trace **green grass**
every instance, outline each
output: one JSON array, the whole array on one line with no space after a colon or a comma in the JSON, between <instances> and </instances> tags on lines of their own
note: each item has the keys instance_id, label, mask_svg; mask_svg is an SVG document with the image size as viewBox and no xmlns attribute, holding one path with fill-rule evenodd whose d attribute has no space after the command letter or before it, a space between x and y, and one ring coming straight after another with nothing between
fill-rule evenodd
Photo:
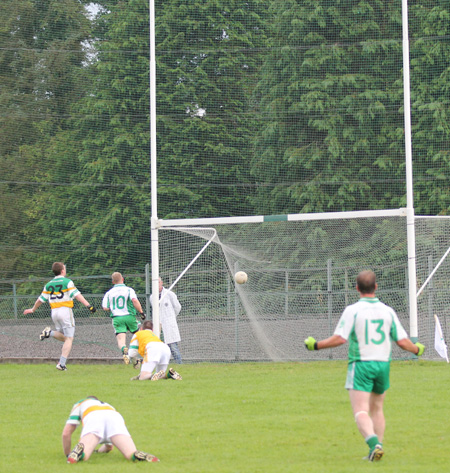
<instances>
[{"instance_id":1,"label":"green grass","mask_svg":"<svg viewBox=\"0 0 450 473\"><path fill-rule=\"evenodd\" d=\"M449 444L450 440L450 367L446 363L405 361L392 363L391 385L385 404L387 426L384 444L386 455L380 463L372 464L361 460L368 451L357 430L352 416L347 393L343 386L346 370L345 362L242 364L201 364L180 366L184 381L132 382L128 379L137 372L126 366L69 365L69 372L59 372L51 365L0 365L1 389L0 471L35 473L59 472L71 468L88 472L132 472L143 471L188 473L213 472L242 473L295 472L362 472L378 470L383 472L448 471L450 464ZM138 448L156 455L162 460L157 464L134 464L126 461L116 449L108 455L94 455L89 462L72 466L66 465L61 445L61 432L73 403L88 395L95 395L110 403L122 413ZM72 439L78 440L79 428Z\"/></svg>"}]
</instances>

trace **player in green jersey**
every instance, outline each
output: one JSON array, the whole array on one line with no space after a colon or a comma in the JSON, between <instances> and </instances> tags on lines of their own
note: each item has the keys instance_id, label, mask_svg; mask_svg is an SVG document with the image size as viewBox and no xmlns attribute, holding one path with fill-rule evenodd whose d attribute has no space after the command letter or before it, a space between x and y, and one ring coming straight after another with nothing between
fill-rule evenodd
<instances>
[{"instance_id":1,"label":"player in green jersey","mask_svg":"<svg viewBox=\"0 0 450 473\"><path fill-rule=\"evenodd\" d=\"M116 271L112 275L113 288L106 292L103 298L102 303L103 310L110 311L110 315L112 319L112 324L115 331L118 346L122 353L125 364L129 364L130 360L128 356L128 349L126 345L126 334L128 331L132 334L136 333L139 329L136 319L137 312L142 320L146 319L141 305L133 288L126 286L122 274Z\"/></svg>"},{"instance_id":2,"label":"player in green jersey","mask_svg":"<svg viewBox=\"0 0 450 473\"><path fill-rule=\"evenodd\" d=\"M395 312L392 308L384 304L374 295L377 288L376 277L372 271L363 271L357 276L356 289L360 294L360 300L354 304L347 306L342 314L334 333L331 337L317 342L313 337L308 337L305 341L306 348L311 351L340 346L349 340L349 348L348 352L349 362L345 387L348 389L355 420L359 431L369 447L369 454L366 458L370 461L377 461L381 459L384 453L382 444L385 428L385 420L383 407L386 391L389 387L389 376L392 342L393 340L399 347L421 357L426 347L418 342L414 344L408 337Z\"/></svg>"}]
</instances>

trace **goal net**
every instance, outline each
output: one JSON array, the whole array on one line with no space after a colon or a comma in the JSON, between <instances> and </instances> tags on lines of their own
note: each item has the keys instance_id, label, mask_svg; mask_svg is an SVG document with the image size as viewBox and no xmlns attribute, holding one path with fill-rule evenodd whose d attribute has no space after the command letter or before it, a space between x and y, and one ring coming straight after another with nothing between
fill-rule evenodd
<instances>
[{"instance_id":1,"label":"goal net","mask_svg":"<svg viewBox=\"0 0 450 473\"><path fill-rule=\"evenodd\" d=\"M344 307L359 298L354 286L356 276L363 268L376 271L379 288L377 293L381 300L395 308L405 328L409 333L409 308L406 227L406 217L400 213L389 216L319 220L328 214L315 215L316 220L295 221L279 218L272 221L230 223L187 227L163 226L159 231L160 257L160 274L167 288L179 278L173 288L183 306L178 318L181 337L180 348L185 362L280 361L318 359L346 359L346 346L312 354L304 348L303 341L309 334L320 340L332 334ZM446 341L448 337L450 258L442 258L450 247L450 219L442 217L416 217L416 262L418 291L433 272L435 272L418 297L418 339L428 347L424 358L439 359L434 349L434 314L439 316ZM42 278L25 291L30 294L4 297L0 300L2 356L59 357L61 347L57 342L40 343L37 334L50 322L48 307L32 318L22 316L23 309L32 305L47 279ZM76 305L77 332L72 358L120 359L109 317L100 311L92 315L83 312L84 308ZM82 292L99 308L104 291L109 287L110 274L74 278L78 285L87 289ZM144 289L149 282L146 274L126 274L127 282L136 289L145 311L149 295ZM247 283L240 285L234 283L233 276L239 269L249 274ZM404 358L408 355L394 346L393 358ZM97 286L104 280L104 289ZM187 221L178 221L185 226Z\"/></svg>"},{"instance_id":2,"label":"goal net","mask_svg":"<svg viewBox=\"0 0 450 473\"><path fill-rule=\"evenodd\" d=\"M450 217L426 217L420 216L415 218L416 244L416 258L418 293L418 321L419 337L428 347L428 356L437 356L434 350L434 334L435 326L434 313L439 317L444 337L448 344L450 335L449 327L450 303L449 283L450 279L450 260L449 256L450 242Z\"/></svg>"},{"instance_id":3,"label":"goal net","mask_svg":"<svg viewBox=\"0 0 450 473\"><path fill-rule=\"evenodd\" d=\"M406 217L402 216L375 217L303 221L267 221L260 223L230 223L209 227L160 228L160 274L168 288L212 238L212 243L201 254L174 287L183 308L179 317L183 354L186 361L283 361L312 359L311 354L305 350L303 341L309 334L320 340L331 335L345 306L358 300L355 284L357 274L366 268L376 271L379 298L396 310L403 325L408 332L410 323L408 288ZM450 305L449 285L450 259L440 265L418 299L418 337L427 347L425 358L439 358L434 350L434 313L440 317L445 337L447 330L447 309ZM418 286L423 283L450 245L450 219L416 218ZM346 345L314 354L314 359L346 359ZM248 282L240 285L234 282L233 276L238 270L248 273ZM393 344L393 359L410 358L408 354Z\"/></svg>"},{"instance_id":4,"label":"goal net","mask_svg":"<svg viewBox=\"0 0 450 473\"><path fill-rule=\"evenodd\" d=\"M303 341L309 334L318 339L331 335L345 306L359 299L355 286L356 275L363 269L372 269L377 273L379 299L395 308L405 328L409 327L406 224L406 218L402 216L389 217L357 218L303 221L267 221L260 223L223 224L209 227L160 228L160 273L167 288L204 247L206 240L212 242L174 287L183 308L179 317L184 359L195 361L265 361L306 360L312 356L304 349ZM314 359L345 358L347 348L343 347L314 354ZM239 270L248 273L248 282L241 285L234 283L233 276ZM421 315L420 338L431 329ZM395 348L393 357L404 357L405 353Z\"/></svg>"}]
</instances>

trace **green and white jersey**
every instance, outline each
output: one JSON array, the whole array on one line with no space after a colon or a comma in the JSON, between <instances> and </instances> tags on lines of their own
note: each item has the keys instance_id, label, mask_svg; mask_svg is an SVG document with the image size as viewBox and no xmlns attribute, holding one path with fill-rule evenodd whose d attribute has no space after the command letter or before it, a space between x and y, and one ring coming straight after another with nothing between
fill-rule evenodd
<instances>
[{"instance_id":1,"label":"green and white jersey","mask_svg":"<svg viewBox=\"0 0 450 473\"><path fill-rule=\"evenodd\" d=\"M63 307L73 308L73 300L76 295L80 293L71 280L63 276L57 276L52 280L46 284L39 298L41 302L49 302L52 309Z\"/></svg>"},{"instance_id":2,"label":"green and white jersey","mask_svg":"<svg viewBox=\"0 0 450 473\"><path fill-rule=\"evenodd\" d=\"M362 298L356 303L345 308L334 333L349 341L349 349L348 354L350 362L357 361L390 361L391 357L392 340L397 341L404 339L408 337L406 332L402 326L395 311L390 307L381 302L375 297Z\"/></svg>"},{"instance_id":3,"label":"green and white jersey","mask_svg":"<svg viewBox=\"0 0 450 473\"><path fill-rule=\"evenodd\" d=\"M136 310L133 305L132 299L138 299L134 290L124 284L117 284L105 294L102 303L102 307L111 309L111 317L132 315L136 315Z\"/></svg>"}]
</instances>

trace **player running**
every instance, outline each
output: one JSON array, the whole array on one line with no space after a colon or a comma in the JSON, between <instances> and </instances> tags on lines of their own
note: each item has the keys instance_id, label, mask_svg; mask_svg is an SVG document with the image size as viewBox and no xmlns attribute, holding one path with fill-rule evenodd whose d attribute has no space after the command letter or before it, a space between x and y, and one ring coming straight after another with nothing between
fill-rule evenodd
<instances>
[{"instance_id":1,"label":"player running","mask_svg":"<svg viewBox=\"0 0 450 473\"><path fill-rule=\"evenodd\" d=\"M312 337L308 337L305 341L306 349L311 350L316 350L340 346L348 340L349 344L348 356L349 360L347 376L345 387L349 392L353 413L358 429L369 447L369 454L365 458L371 461L377 461L381 459L384 453L382 444L385 428L385 420L383 407L386 391L389 387L389 380L391 353L391 339L401 348L420 357L424 352L425 346L418 342L414 344L408 337L395 312L392 308L382 303L375 295L377 287L375 274L371 271L364 271L358 274L356 281L356 288L361 297L359 301L345 308L333 335L325 340L317 341Z\"/></svg>"},{"instance_id":2,"label":"player running","mask_svg":"<svg viewBox=\"0 0 450 473\"><path fill-rule=\"evenodd\" d=\"M136 318L138 312L141 319L145 321L145 316L143 312L142 307L133 288L126 286L122 274L115 271L112 275L113 288L106 292L103 298L102 303L103 310L111 312L112 324L115 331L118 346L122 353L125 364L129 364L128 349L126 345L126 336L127 330L133 334L138 331L138 326Z\"/></svg>"},{"instance_id":3,"label":"player running","mask_svg":"<svg viewBox=\"0 0 450 473\"><path fill-rule=\"evenodd\" d=\"M24 315L34 313L44 302L49 302L51 309L51 316L57 330L51 330L51 327L45 327L40 336L41 341L47 338L52 337L63 342L62 353L56 368L62 371L67 371L66 362L71 350L73 342L75 330L75 322L72 309L74 304L73 299L77 300L85 306L93 313L97 310L89 303L75 286L72 280L66 277L66 267L64 263L56 262L52 264L52 271L56 277L46 284L41 294L31 309L24 310Z\"/></svg>"}]
</instances>

